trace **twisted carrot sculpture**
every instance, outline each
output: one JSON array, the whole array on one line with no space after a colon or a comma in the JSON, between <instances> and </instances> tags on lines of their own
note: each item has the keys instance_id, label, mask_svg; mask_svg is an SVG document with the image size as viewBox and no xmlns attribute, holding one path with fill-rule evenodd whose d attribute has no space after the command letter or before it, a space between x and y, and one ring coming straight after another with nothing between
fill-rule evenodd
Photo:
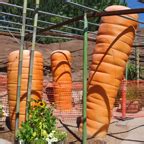
<instances>
[{"instance_id":1,"label":"twisted carrot sculpture","mask_svg":"<svg viewBox=\"0 0 144 144\"><path fill-rule=\"evenodd\" d=\"M108 128L110 123L112 110L114 105L116 94L117 96L118 89L121 82L128 58L130 54L135 35L135 30L137 27L137 22L126 19L120 16L114 16L105 16L101 18L101 22L96 39L96 46L93 52L92 58L92 62L90 68L88 83L87 106L87 132L89 136L104 137L106 136ZM129 9L128 7L113 5L115 6L110 6L105 9L107 11L111 11ZM137 20L139 15L135 14L130 14L126 15ZM79 129L82 131L82 122Z\"/></svg>"}]
</instances>

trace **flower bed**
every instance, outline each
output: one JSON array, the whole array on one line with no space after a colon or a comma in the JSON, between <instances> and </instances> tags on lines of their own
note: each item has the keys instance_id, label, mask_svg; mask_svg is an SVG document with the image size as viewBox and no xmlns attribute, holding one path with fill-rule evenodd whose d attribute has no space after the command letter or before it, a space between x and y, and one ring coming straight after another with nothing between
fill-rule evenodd
<instances>
[{"instance_id":1,"label":"flower bed","mask_svg":"<svg viewBox=\"0 0 144 144\"><path fill-rule=\"evenodd\" d=\"M51 144L59 142L64 141L67 135L66 132L59 130L56 126L56 118L53 114L53 109L52 107L48 107L44 101L34 101L34 102L33 106L30 106L29 111L29 119L22 123L21 127L17 132L17 140L21 143L32 144L30 143L37 144L47 144L45 143Z\"/></svg>"}]
</instances>

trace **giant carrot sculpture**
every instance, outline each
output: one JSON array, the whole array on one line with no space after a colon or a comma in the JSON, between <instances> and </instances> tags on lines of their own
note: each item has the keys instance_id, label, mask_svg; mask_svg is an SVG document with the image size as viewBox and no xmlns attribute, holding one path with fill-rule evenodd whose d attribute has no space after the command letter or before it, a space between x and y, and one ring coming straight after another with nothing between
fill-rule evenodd
<instances>
[{"instance_id":1,"label":"giant carrot sculpture","mask_svg":"<svg viewBox=\"0 0 144 144\"><path fill-rule=\"evenodd\" d=\"M17 83L18 65L19 55L19 51L15 51L11 53L10 54L8 58L8 93L9 97L10 115L11 129L14 130L15 128L15 119L16 103L17 87ZM41 99L42 95L43 83L43 61L42 54L39 52L35 51L34 56L33 76L32 79L32 90L31 97L36 100ZM19 126L21 125L22 121L25 121L25 115L26 103L27 89L28 77L29 69L30 51L28 50L24 50L23 55L23 64L22 71L21 90L20 105L19 122Z\"/></svg>"},{"instance_id":2,"label":"giant carrot sculpture","mask_svg":"<svg viewBox=\"0 0 144 144\"><path fill-rule=\"evenodd\" d=\"M62 110L71 110L72 106L72 83L71 68L70 64L71 60L71 55L69 51L63 50L56 50L58 51L54 51L51 55L51 62L52 70L54 85L54 98L57 109Z\"/></svg>"},{"instance_id":3,"label":"giant carrot sculpture","mask_svg":"<svg viewBox=\"0 0 144 144\"><path fill-rule=\"evenodd\" d=\"M105 137L107 132L111 117L111 114L119 86L121 82L126 65L129 55L131 51L131 47L133 43L135 34L135 28L137 28L137 22L129 20L119 16L106 16L101 18L101 22L96 39L96 47L93 52L92 58L92 62L90 68L90 72L88 82L87 106L87 131L89 136ZM128 9L127 7L121 6L111 6L107 8L106 7L106 11L111 11ZM126 15L137 20L139 15L135 14L130 14ZM82 131L82 122L80 125L80 131Z\"/></svg>"}]
</instances>

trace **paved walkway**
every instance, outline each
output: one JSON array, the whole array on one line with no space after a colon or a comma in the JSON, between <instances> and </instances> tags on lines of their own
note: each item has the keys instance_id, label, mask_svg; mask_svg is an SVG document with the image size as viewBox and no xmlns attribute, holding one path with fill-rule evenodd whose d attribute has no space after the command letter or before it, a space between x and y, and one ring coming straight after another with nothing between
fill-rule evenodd
<instances>
[{"instance_id":1,"label":"paved walkway","mask_svg":"<svg viewBox=\"0 0 144 144\"><path fill-rule=\"evenodd\" d=\"M0 137L0 144L12 144L12 143L4 139L1 139Z\"/></svg>"},{"instance_id":2,"label":"paved walkway","mask_svg":"<svg viewBox=\"0 0 144 144\"><path fill-rule=\"evenodd\" d=\"M135 118L123 121L113 118L109 128L108 134L105 140L107 143L108 144L144 144L144 109L140 112L135 115L136 117L138 116L142 116L138 118ZM67 144L69 144L69 140L71 142L73 142L73 144L80 144L80 141L77 139L82 137L79 135L76 125L76 120L72 119L73 120L73 124L71 120L70 123L67 119L64 121L67 126L77 137L75 137L71 134L69 134L69 139ZM11 133L4 133L2 138L1 133L0 136L0 144L11 144L10 142L6 141L3 140L9 140L9 141L13 140L13 137ZM120 117L122 115L120 114L116 116ZM89 144L93 144L95 143L91 143ZM66 128L65 130L67 130Z\"/></svg>"},{"instance_id":3,"label":"paved walkway","mask_svg":"<svg viewBox=\"0 0 144 144\"><path fill-rule=\"evenodd\" d=\"M106 140L108 144L144 144L144 117L139 117L141 118L135 118L123 121L121 121L114 119L113 120L109 128L109 131Z\"/></svg>"},{"instance_id":4,"label":"paved walkway","mask_svg":"<svg viewBox=\"0 0 144 144\"><path fill-rule=\"evenodd\" d=\"M142 118L135 118L131 120L129 120L127 124L128 128L128 134L126 138L125 136L125 140L124 140L119 144L144 144L144 117L140 117Z\"/></svg>"}]
</instances>

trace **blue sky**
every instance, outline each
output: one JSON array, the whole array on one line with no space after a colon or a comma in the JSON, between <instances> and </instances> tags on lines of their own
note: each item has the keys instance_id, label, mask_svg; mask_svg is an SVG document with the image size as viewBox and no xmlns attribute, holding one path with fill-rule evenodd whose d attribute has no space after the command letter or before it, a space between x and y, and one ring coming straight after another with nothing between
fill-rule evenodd
<instances>
[{"instance_id":1,"label":"blue sky","mask_svg":"<svg viewBox=\"0 0 144 144\"><path fill-rule=\"evenodd\" d=\"M137 2L139 1L137 0L124 0L128 3L128 7L133 8L144 8L144 3ZM144 13L140 13L142 14L139 14L139 20L144 22ZM139 26L144 28L144 24L142 24Z\"/></svg>"}]
</instances>

